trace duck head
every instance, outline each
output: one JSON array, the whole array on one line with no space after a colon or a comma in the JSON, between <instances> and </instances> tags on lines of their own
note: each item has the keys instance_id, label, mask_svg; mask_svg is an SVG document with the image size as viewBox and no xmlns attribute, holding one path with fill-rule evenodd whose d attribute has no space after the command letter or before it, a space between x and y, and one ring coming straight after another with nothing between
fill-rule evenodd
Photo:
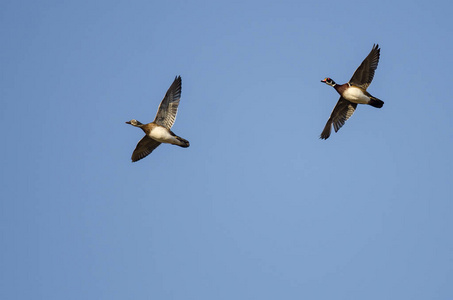
<instances>
[{"instance_id":1,"label":"duck head","mask_svg":"<svg viewBox=\"0 0 453 300\"><path fill-rule=\"evenodd\" d=\"M335 86L336 84L333 79L326 77L328 78L326 78L322 80L321 81L321 82L326 83L326 84L331 86Z\"/></svg>"},{"instance_id":2,"label":"duck head","mask_svg":"<svg viewBox=\"0 0 453 300\"><path fill-rule=\"evenodd\" d=\"M141 127L139 126L144 125L138 121L134 119L131 120L124 123L129 124L136 127Z\"/></svg>"}]
</instances>

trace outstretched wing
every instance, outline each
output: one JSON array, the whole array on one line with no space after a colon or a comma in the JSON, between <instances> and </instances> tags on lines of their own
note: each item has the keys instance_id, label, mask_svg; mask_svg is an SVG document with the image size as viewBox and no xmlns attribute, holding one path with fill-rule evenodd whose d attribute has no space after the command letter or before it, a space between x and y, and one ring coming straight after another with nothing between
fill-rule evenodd
<instances>
[{"instance_id":1,"label":"outstretched wing","mask_svg":"<svg viewBox=\"0 0 453 300\"><path fill-rule=\"evenodd\" d=\"M148 136L146 134L138 143L133 153L131 158L133 163L145 157L151 153L154 149L158 147L161 143L156 141Z\"/></svg>"},{"instance_id":2,"label":"outstretched wing","mask_svg":"<svg viewBox=\"0 0 453 300\"><path fill-rule=\"evenodd\" d=\"M330 136L332 124L336 133L352 115L358 105L347 100L342 97L341 96L333 110L326 124L324 129L321 134L320 139L326 139Z\"/></svg>"},{"instance_id":3,"label":"outstretched wing","mask_svg":"<svg viewBox=\"0 0 453 300\"><path fill-rule=\"evenodd\" d=\"M181 94L181 77L177 76L164 97L159 106L154 122L159 125L163 126L168 129L171 129L175 121L180 100Z\"/></svg>"},{"instance_id":4,"label":"outstretched wing","mask_svg":"<svg viewBox=\"0 0 453 300\"><path fill-rule=\"evenodd\" d=\"M350 80L349 83L362 88L366 90L372 81L374 77L375 71L378 65L380 56L380 49L378 44L375 44L372 49L368 56L364 59L360 66L357 69Z\"/></svg>"}]
</instances>

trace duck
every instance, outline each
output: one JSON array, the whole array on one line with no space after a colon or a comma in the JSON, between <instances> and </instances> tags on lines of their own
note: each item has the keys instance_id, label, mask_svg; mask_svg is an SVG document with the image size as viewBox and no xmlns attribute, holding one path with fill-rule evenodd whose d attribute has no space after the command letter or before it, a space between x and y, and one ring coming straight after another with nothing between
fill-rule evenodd
<instances>
[{"instance_id":1,"label":"duck","mask_svg":"<svg viewBox=\"0 0 453 300\"><path fill-rule=\"evenodd\" d=\"M135 162L146 157L147 156L162 143L173 144L185 148L189 147L190 145L189 141L176 135L171 129L175 121L180 100L181 94L182 81L180 76L176 76L173 82L166 93L158 108L157 113L153 122L147 124L143 124L135 119L125 122L128 124L140 128L145 132L145 136L139 141L131 157L132 162Z\"/></svg>"},{"instance_id":2,"label":"duck","mask_svg":"<svg viewBox=\"0 0 453 300\"><path fill-rule=\"evenodd\" d=\"M383 107L384 102L368 93L367 90L372 81L380 59L380 49L378 44L374 44L371 51L356 70L349 82L341 85L336 84L334 80L328 77L320 81L332 87L341 95L329 118L319 138L326 140L330 137L332 124L336 133L353 114L358 104L366 104L378 108Z\"/></svg>"}]
</instances>

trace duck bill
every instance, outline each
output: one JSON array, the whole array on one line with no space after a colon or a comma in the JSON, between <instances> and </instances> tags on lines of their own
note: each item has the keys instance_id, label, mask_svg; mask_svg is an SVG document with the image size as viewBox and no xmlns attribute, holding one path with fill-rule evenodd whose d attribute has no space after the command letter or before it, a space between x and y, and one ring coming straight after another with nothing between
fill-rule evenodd
<instances>
[{"instance_id":1,"label":"duck bill","mask_svg":"<svg viewBox=\"0 0 453 300\"><path fill-rule=\"evenodd\" d=\"M130 121L128 121L124 123L128 124L132 124L131 123Z\"/></svg>"}]
</instances>

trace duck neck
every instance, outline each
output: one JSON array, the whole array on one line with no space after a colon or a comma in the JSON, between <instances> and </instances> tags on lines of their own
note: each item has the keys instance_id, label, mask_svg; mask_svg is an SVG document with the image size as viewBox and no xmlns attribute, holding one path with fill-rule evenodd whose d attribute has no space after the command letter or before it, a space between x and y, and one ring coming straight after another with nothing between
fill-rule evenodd
<instances>
[{"instance_id":1,"label":"duck neck","mask_svg":"<svg viewBox=\"0 0 453 300\"><path fill-rule=\"evenodd\" d=\"M336 84L333 86L337 92L338 92L341 96L346 89L347 89L348 85L349 84L338 85Z\"/></svg>"},{"instance_id":2,"label":"duck neck","mask_svg":"<svg viewBox=\"0 0 453 300\"><path fill-rule=\"evenodd\" d=\"M146 133L146 131L144 127L144 124L140 123L135 126L141 129Z\"/></svg>"}]
</instances>

